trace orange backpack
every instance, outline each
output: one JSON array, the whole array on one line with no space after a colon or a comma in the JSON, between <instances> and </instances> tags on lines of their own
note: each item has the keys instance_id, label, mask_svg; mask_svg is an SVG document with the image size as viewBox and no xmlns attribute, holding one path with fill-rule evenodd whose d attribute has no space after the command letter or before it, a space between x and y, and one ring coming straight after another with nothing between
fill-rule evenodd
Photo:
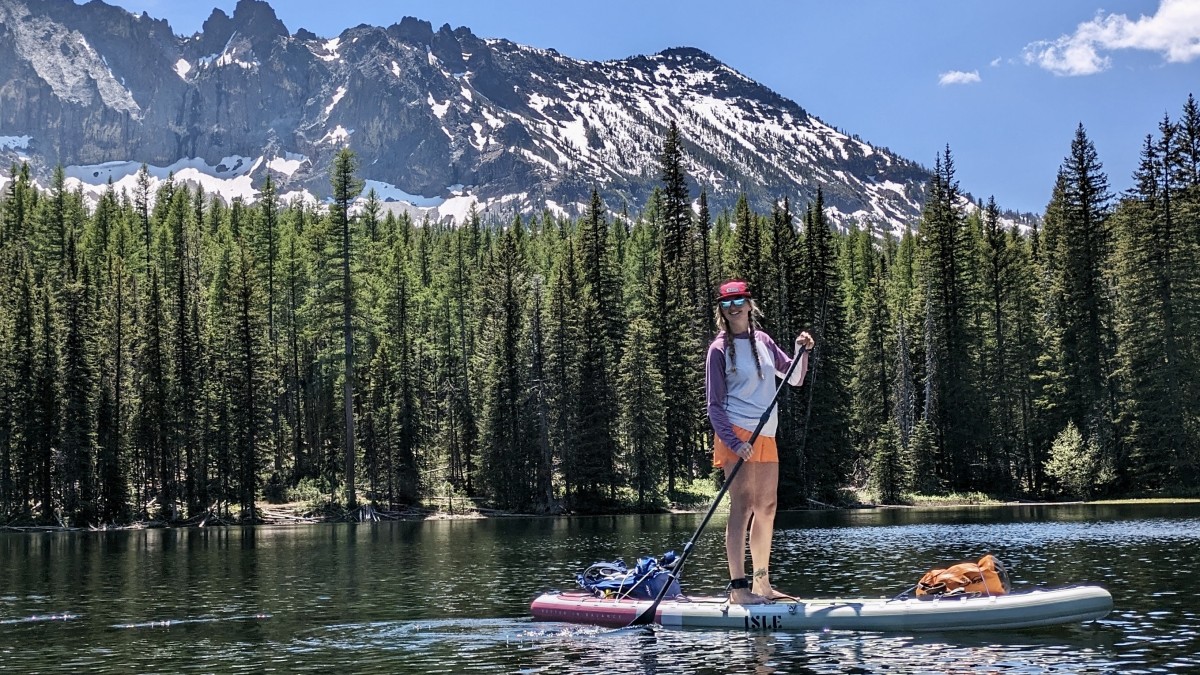
<instances>
[{"instance_id":1,"label":"orange backpack","mask_svg":"<svg viewBox=\"0 0 1200 675\"><path fill-rule=\"evenodd\" d=\"M980 559L977 563L968 562L957 564L946 569L934 569L925 574L918 583L916 589L916 596L947 596L972 594L987 595L1003 595L1009 591L1009 583L1006 571L1002 563L989 554Z\"/></svg>"}]
</instances>

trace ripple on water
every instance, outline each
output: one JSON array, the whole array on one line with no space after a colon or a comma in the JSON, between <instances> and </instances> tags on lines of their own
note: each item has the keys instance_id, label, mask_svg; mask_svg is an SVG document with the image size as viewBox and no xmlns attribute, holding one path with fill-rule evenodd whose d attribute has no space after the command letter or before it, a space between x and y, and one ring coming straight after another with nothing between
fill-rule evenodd
<instances>
[{"instance_id":1,"label":"ripple on water","mask_svg":"<svg viewBox=\"0 0 1200 675\"><path fill-rule=\"evenodd\" d=\"M690 538L700 516L507 520L475 523L332 525L276 532L270 530L175 533L143 533L73 534L52 538L49 548L28 546L28 538L0 537L0 568L9 573L0 600L0 669L15 672L199 672L512 673L958 673L1077 673L1200 672L1200 612L1192 599L1200 592L1191 570L1200 539L1200 521L1193 517L1145 518L1161 509L1131 509L1132 517L1112 511L1081 510L1079 519L1058 518L1059 511L1016 517L1013 510L983 509L953 514L780 514L771 578L789 592L818 597L848 594L889 597L913 584L927 568L993 551L1010 567L1016 589L1099 581L1113 593L1115 610L1099 623L1016 631L906 635L830 632L759 634L736 631L616 630L529 621L529 600L540 589L572 587L574 575L596 560L660 553ZM722 533L719 520L699 539L683 581L688 592L720 592L726 581Z\"/></svg>"},{"instance_id":2,"label":"ripple on water","mask_svg":"<svg viewBox=\"0 0 1200 675\"><path fill-rule=\"evenodd\" d=\"M0 619L0 625L38 624L64 622L80 619L82 615L67 612L28 616L24 617Z\"/></svg>"},{"instance_id":3,"label":"ripple on water","mask_svg":"<svg viewBox=\"0 0 1200 675\"><path fill-rule=\"evenodd\" d=\"M219 623L230 622L252 622L270 619L272 615L263 613L249 615L237 616L209 616L174 618L113 624L111 628L120 630L166 628Z\"/></svg>"}]
</instances>

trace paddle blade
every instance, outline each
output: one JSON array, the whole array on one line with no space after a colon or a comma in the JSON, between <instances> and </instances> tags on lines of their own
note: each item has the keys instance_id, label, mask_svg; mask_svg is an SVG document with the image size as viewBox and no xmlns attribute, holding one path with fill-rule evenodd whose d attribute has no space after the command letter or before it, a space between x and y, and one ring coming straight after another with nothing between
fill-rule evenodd
<instances>
[{"instance_id":1,"label":"paddle blade","mask_svg":"<svg viewBox=\"0 0 1200 675\"><path fill-rule=\"evenodd\" d=\"M659 601L655 600L649 607L638 615L627 627L646 626L655 623Z\"/></svg>"}]
</instances>

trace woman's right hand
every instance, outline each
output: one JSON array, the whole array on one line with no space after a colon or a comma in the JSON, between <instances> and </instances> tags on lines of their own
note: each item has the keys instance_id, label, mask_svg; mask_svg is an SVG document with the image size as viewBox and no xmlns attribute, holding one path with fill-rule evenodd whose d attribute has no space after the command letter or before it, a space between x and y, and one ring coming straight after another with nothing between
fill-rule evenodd
<instances>
[{"instance_id":1,"label":"woman's right hand","mask_svg":"<svg viewBox=\"0 0 1200 675\"><path fill-rule=\"evenodd\" d=\"M748 442L744 441L736 448L735 453L744 460L749 460L753 452L753 446Z\"/></svg>"}]
</instances>

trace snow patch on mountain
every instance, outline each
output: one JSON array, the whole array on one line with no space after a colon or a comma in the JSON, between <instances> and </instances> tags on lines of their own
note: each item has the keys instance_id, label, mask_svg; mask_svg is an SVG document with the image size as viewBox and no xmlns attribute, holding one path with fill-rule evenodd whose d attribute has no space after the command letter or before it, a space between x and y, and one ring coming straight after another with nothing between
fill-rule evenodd
<instances>
[{"instance_id":1,"label":"snow patch on mountain","mask_svg":"<svg viewBox=\"0 0 1200 675\"><path fill-rule=\"evenodd\" d=\"M340 55L338 51L340 47L341 37L336 37L319 46L321 51L313 50L314 55L318 58L324 61L336 61L340 59Z\"/></svg>"},{"instance_id":2,"label":"snow patch on mountain","mask_svg":"<svg viewBox=\"0 0 1200 675\"><path fill-rule=\"evenodd\" d=\"M108 108L129 114L136 119L141 119L142 111L130 92L114 75L102 56L95 51L80 32L71 30L44 16L32 15L24 4L0 3L0 24L5 25L13 38L15 51L20 58L24 59L60 99L85 106L91 105L97 97Z\"/></svg>"},{"instance_id":3,"label":"snow patch on mountain","mask_svg":"<svg viewBox=\"0 0 1200 675\"><path fill-rule=\"evenodd\" d=\"M0 150L27 149L32 137L28 135L22 136L0 136Z\"/></svg>"},{"instance_id":4,"label":"snow patch on mountain","mask_svg":"<svg viewBox=\"0 0 1200 675\"><path fill-rule=\"evenodd\" d=\"M427 98L427 102L435 116L439 119L443 119L450 104L449 98L445 103L438 104L431 94L428 94Z\"/></svg>"},{"instance_id":5,"label":"snow patch on mountain","mask_svg":"<svg viewBox=\"0 0 1200 675\"><path fill-rule=\"evenodd\" d=\"M345 96L347 89L345 85L339 87L333 96L330 103L324 110L324 115L328 116L333 109L341 100Z\"/></svg>"},{"instance_id":6,"label":"snow patch on mountain","mask_svg":"<svg viewBox=\"0 0 1200 675\"><path fill-rule=\"evenodd\" d=\"M400 201L407 202L415 206L426 207L433 207L441 205L446 200L440 197L427 197L411 194L389 183L369 179L364 181L362 196L366 196L370 190L374 190L381 201L388 202Z\"/></svg>"},{"instance_id":7,"label":"snow patch on mountain","mask_svg":"<svg viewBox=\"0 0 1200 675\"><path fill-rule=\"evenodd\" d=\"M307 190L298 190L285 192L279 195L279 200L281 204L288 205L294 205L303 204L309 207L315 208L322 203L317 197Z\"/></svg>"},{"instance_id":8,"label":"snow patch on mountain","mask_svg":"<svg viewBox=\"0 0 1200 675\"><path fill-rule=\"evenodd\" d=\"M250 202L258 197L259 191L254 188L250 173L261 163L262 157L255 161L248 157L230 156L222 159L215 165L209 165L202 159L193 158L183 159L164 167L146 165L152 195L170 175L177 182L185 183L203 188L206 193L218 195L229 203L237 197ZM122 191L132 195L137 186L137 175L142 167L141 163L130 161L113 161L92 165L74 165L63 168L69 189L80 189L89 202L94 203L105 192L110 181L118 194Z\"/></svg>"},{"instance_id":9,"label":"snow patch on mountain","mask_svg":"<svg viewBox=\"0 0 1200 675\"><path fill-rule=\"evenodd\" d=\"M438 211L439 215L452 218L456 223L465 223L470 212L472 206L476 206L476 212L480 211L478 198L470 194L462 194L448 198L439 206Z\"/></svg>"},{"instance_id":10,"label":"snow patch on mountain","mask_svg":"<svg viewBox=\"0 0 1200 675\"><path fill-rule=\"evenodd\" d=\"M282 157L274 157L266 161L266 165L269 169L286 177L290 177L296 173L309 160L307 156L301 154L288 152Z\"/></svg>"},{"instance_id":11,"label":"snow patch on mountain","mask_svg":"<svg viewBox=\"0 0 1200 675\"><path fill-rule=\"evenodd\" d=\"M320 144L327 144L335 146L345 146L354 130L352 129L347 130L339 124L336 127L325 134L318 142Z\"/></svg>"}]
</instances>

